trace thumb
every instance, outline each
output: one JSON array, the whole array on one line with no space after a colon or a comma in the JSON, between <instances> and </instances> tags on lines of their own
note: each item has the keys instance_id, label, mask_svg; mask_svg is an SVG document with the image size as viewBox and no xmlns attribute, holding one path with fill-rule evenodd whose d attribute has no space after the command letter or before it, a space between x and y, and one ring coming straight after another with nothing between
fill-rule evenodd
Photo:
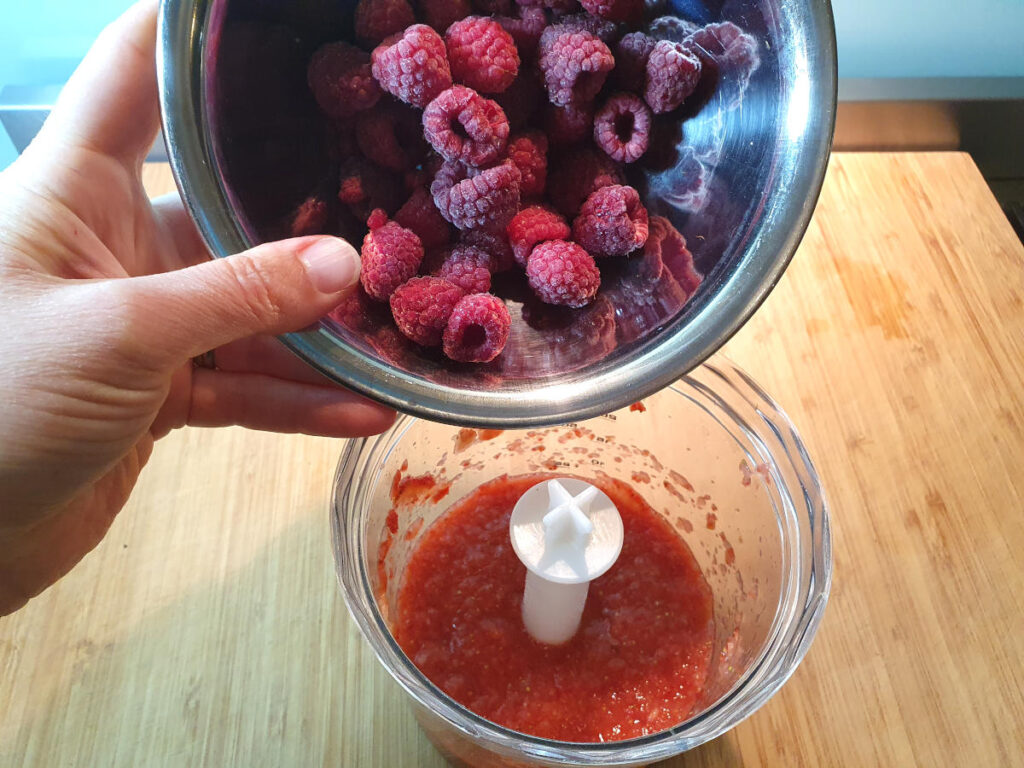
<instances>
[{"instance_id":1,"label":"thumb","mask_svg":"<svg viewBox=\"0 0 1024 768\"><path fill-rule=\"evenodd\" d=\"M331 237L305 237L264 244L242 253L171 272L115 281L127 294L125 298L131 317L131 338L145 358L160 366L171 366L232 341L260 333L275 335L298 330L316 321L337 305L343 293L357 284L360 271L359 255L347 241Z\"/></svg>"}]
</instances>

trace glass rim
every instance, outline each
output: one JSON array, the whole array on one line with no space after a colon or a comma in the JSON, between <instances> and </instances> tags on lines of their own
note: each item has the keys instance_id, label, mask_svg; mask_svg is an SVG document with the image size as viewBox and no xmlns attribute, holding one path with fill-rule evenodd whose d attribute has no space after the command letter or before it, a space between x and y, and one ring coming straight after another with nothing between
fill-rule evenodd
<instances>
[{"instance_id":1,"label":"glass rim","mask_svg":"<svg viewBox=\"0 0 1024 768\"><path fill-rule=\"evenodd\" d=\"M378 660L413 700L429 709L468 738L486 739L494 749L560 764L614 765L663 759L705 743L737 725L766 702L788 680L805 655L821 621L830 590L832 571L831 534L828 508L819 476L794 425L777 403L740 368L722 359L704 364L663 391L685 397L720 421L725 417L752 442L743 448L755 464L768 466L782 509L773 498L780 535L782 581L778 602L770 630L755 660L727 691L705 709L672 728L632 739L601 743L564 742L524 734L489 721L447 696L412 663L395 640L377 603L367 568L362 535L346 535L344 513L372 480L363 469L368 462L392 451L418 419L403 414L389 430L376 437L350 440L340 458L329 508L337 579L350 612ZM801 522L807 523L807 534L801 532ZM704 379L715 381L713 390Z\"/></svg>"}]
</instances>

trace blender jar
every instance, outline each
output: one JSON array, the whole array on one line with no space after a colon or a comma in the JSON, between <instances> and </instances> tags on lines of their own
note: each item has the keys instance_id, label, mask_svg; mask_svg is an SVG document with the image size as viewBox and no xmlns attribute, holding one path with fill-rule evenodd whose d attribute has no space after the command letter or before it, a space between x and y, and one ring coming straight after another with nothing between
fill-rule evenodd
<instances>
[{"instance_id":1,"label":"blender jar","mask_svg":"<svg viewBox=\"0 0 1024 768\"><path fill-rule=\"evenodd\" d=\"M472 430L403 417L385 435L349 442L337 471L331 520L337 571L348 606L375 654L411 697L421 725L436 746L455 764L526 766L571 765L642 765L683 752L718 736L752 713L786 681L808 649L827 601L831 572L829 519L819 479L796 430L778 406L744 372L727 364L706 364L668 388L628 408L579 423L534 430ZM666 731L624 741L584 744L547 740L515 732L477 716L433 685L406 657L390 632L404 566L424 531L451 506L483 484L505 474L613 478L627 482L673 525L693 552L713 593L715 633L711 665L703 693L689 719Z\"/></svg>"}]
</instances>

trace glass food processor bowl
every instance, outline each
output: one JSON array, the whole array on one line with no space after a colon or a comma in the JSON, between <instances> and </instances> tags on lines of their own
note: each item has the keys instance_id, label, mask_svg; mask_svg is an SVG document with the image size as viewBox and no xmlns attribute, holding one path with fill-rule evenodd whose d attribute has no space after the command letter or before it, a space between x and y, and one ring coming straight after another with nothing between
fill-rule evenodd
<instances>
[{"instance_id":1,"label":"glass food processor bowl","mask_svg":"<svg viewBox=\"0 0 1024 768\"><path fill-rule=\"evenodd\" d=\"M380 437L351 441L342 455L336 477L331 517L336 568L345 599L360 629L382 664L409 694L420 723L435 745L455 764L478 766L642 765L683 752L724 733L760 707L791 675L812 642L828 597L832 566L829 518L818 476L794 427L772 399L742 371L726 363L705 364L674 385L637 404L602 417L546 429L508 431L461 429L404 416ZM624 480L669 521L694 554L713 593L714 635L711 666L701 698L688 719L669 730L626 741L586 744L545 740L509 730L470 712L430 682L405 655L392 635L404 565L426 530L444 512L481 485L500 476L529 474Z\"/></svg>"},{"instance_id":2,"label":"glass food processor bowl","mask_svg":"<svg viewBox=\"0 0 1024 768\"><path fill-rule=\"evenodd\" d=\"M522 275L493 288L509 307L513 329L504 353L486 365L458 365L410 343L391 325L386 305L379 307L381 317L356 322L344 312L282 340L294 353L330 378L400 410L436 421L473 426L514 427L552 424L604 414L666 387L715 351L749 318L780 278L806 229L825 173L834 122L836 95L836 51L829 0L654 0L645 4L649 18L673 15L700 25L731 20L750 36L741 58L718 65L676 115L658 122L648 152L627 170L627 181L638 189L649 212L685 238L686 248L664 256L666 276L648 285L624 265L602 265L602 288L595 303L580 312L552 309L535 301ZM338 145L306 86L306 66L313 51L324 42L352 39L353 0L162 0L158 59L162 114L172 168L187 205L211 252L219 258L282 235L288 216L313 191L336 203ZM339 214L337 232L359 244L366 227ZM693 265L704 280L694 285Z\"/></svg>"}]
</instances>

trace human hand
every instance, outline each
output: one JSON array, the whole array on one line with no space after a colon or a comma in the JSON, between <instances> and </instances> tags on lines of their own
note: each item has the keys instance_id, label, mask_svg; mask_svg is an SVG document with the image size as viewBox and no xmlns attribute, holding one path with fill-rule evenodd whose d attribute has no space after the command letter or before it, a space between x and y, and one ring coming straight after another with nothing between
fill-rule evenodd
<instances>
[{"instance_id":1,"label":"human hand","mask_svg":"<svg viewBox=\"0 0 1024 768\"><path fill-rule=\"evenodd\" d=\"M156 1L143 0L104 32L67 86L38 138L0 178L0 511L0 615L12 612L63 575L101 540L130 493L157 440L176 427L238 425L267 430L336 436L371 435L390 426L394 413L335 386L292 357L271 335L300 329L327 313L359 278L359 257L349 244L331 237L304 237L265 245L212 262L176 194L150 203L140 181L140 167L159 125L155 63ZM190 359L216 348L217 370L193 367Z\"/></svg>"}]
</instances>

